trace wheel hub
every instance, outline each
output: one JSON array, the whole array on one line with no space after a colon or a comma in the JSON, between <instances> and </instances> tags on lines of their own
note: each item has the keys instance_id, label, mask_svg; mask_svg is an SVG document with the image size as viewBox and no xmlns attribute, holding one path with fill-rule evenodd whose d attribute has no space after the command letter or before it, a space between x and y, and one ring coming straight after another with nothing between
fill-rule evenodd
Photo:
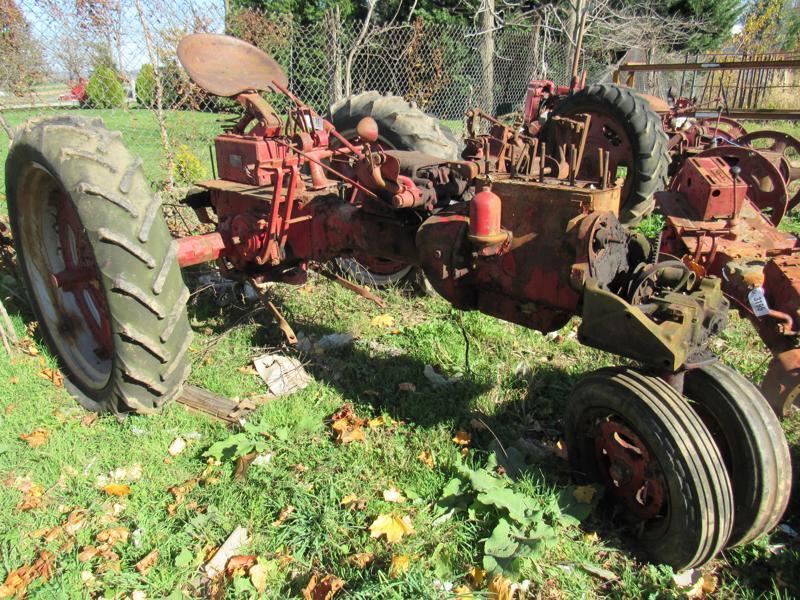
<instances>
[{"instance_id":1,"label":"wheel hub","mask_svg":"<svg viewBox=\"0 0 800 600\"><path fill-rule=\"evenodd\" d=\"M99 276L92 250L73 204L63 192L53 191L50 198L57 211L57 229L61 253L65 268L60 272L52 274L51 279L53 286L73 295L76 304L86 325L91 332L98 346L95 352L100 359L109 358L112 352L112 335L108 309L99 281Z\"/></svg>"},{"instance_id":2,"label":"wheel hub","mask_svg":"<svg viewBox=\"0 0 800 600\"><path fill-rule=\"evenodd\" d=\"M610 493L618 499L632 513L641 519L649 519L658 515L663 508L665 495L663 480L657 463L651 456L646 446L634 432L622 423L608 420L600 424L598 433L595 438L595 451L601 472Z\"/></svg>"}]
</instances>

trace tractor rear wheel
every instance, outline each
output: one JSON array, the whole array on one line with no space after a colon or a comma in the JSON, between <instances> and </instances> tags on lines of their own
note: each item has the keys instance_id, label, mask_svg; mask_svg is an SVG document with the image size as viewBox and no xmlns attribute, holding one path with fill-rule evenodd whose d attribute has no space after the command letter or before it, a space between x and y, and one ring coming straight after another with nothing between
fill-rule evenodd
<instances>
[{"instance_id":1,"label":"tractor rear wheel","mask_svg":"<svg viewBox=\"0 0 800 600\"><path fill-rule=\"evenodd\" d=\"M726 545L733 522L733 501L730 483L719 452L708 430L683 397L660 378L649 376L630 368L601 369L585 376L575 385L566 415L566 442L571 464L577 475L586 481L601 483L605 488L606 499L613 501L616 514L635 536L643 554L653 561L670 565L676 570L698 566L708 561Z\"/></svg>"},{"instance_id":2,"label":"tractor rear wheel","mask_svg":"<svg viewBox=\"0 0 800 600\"><path fill-rule=\"evenodd\" d=\"M378 144L385 149L416 151L447 160L457 160L459 142L447 128L442 126L437 119L426 114L415 105L398 96L384 95L376 91L369 91L341 100L330 108L330 121L346 139L355 139L358 122L365 117L372 117L378 124L379 135ZM341 271L360 284L383 287L399 284L412 272L412 266L383 258L358 256L337 259L337 264Z\"/></svg>"},{"instance_id":3,"label":"tractor rear wheel","mask_svg":"<svg viewBox=\"0 0 800 600\"><path fill-rule=\"evenodd\" d=\"M792 473L790 452L779 421L767 401L755 386L732 368L718 362L688 371L685 376L684 393L711 433L720 450L732 484L735 507L734 523L729 545L737 545L749 542L775 527L786 509L791 491Z\"/></svg>"},{"instance_id":4,"label":"tractor rear wheel","mask_svg":"<svg viewBox=\"0 0 800 600\"><path fill-rule=\"evenodd\" d=\"M668 176L667 171L670 161L667 146L668 139L664 132L660 117L650 108L649 104L630 89L610 84L597 84L570 95L556 105L550 115L572 119L579 114L591 114L591 120L584 155L578 174L579 178L595 180L599 177L598 148L610 152L610 173L613 182L618 168L626 169L621 201L620 220L623 224L630 225L636 224L653 210L655 204L654 193L667 189ZM549 119L542 135L552 149L558 146L557 129Z\"/></svg>"},{"instance_id":5,"label":"tractor rear wheel","mask_svg":"<svg viewBox=\"0 0 800 600\"><path fill-rule=\"evenodd\" d=\"M176 258L176 246L163 219L159 197L151 192L139 159L131 156L122 143L120 133L107 131L101 120L67 116L31 121L18 129L6 162L6 186L10 218L21 272L44 339L61 364L68 389L87 409L98 411L152 413L178 394L191 368L187 351L192 338L186 307L188 296Z\"/></svg>"}]
</instances>

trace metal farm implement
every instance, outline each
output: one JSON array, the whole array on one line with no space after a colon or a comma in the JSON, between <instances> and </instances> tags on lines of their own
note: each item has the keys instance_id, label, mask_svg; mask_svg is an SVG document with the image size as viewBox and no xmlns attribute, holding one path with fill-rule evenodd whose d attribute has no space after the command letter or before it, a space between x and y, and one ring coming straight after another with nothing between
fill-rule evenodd
<instances>
[{"instance_id":1,"label":"metal farm implement","mask_svg":"<svg viewBox=\"0 0 800 600\"><path fill-rule=\"evenodd\" d=\"M199 190L184 200L214 232L173 240L137 159L97 120L66 116L29 122L18 130L6 164L7 197L20 266L46 341L60 360L71 392L90 410L151 413L177 396L190 371L188 352L191 336L180 268L214 260L226 277L297 284L305 282L309 262L356 258L375 272L392 274L411 266L421 269L434 289L460 310L477 310L539 331L554 331L579 314L579 341L626 357L639 365L590 372L577 383L565 409L566 442L576 478L601 483L624 526L649 558L681 568L703 564L726 546L749 541L775 526L786 508L791 482L788 449L775 414L759 391L734 370L719 363L708 349L709 338L726 327L728 304L717 277L700 277L691 266L662 254L620 222L618 214L641 216L667 167L664 136L650 131L659 118L632 92L608 85L593 105L551 121L547 131L501 130L499 136L472 131L463 160L455 159L457 144L434 120L398 98L366 93L337 104L328 121L292 94L280 66L261 51L234 38L198 33L182 40L177 54L193 80L210 93L233 98L243 107L240 120L214 140L220 178L196 183ZM617 158L597 144L589 123L625 134L628 145L653 154L624 180L616 180ZM282 95L289 108L279 116L259 92L268 90Z\"/></svg>"}]
</instances>

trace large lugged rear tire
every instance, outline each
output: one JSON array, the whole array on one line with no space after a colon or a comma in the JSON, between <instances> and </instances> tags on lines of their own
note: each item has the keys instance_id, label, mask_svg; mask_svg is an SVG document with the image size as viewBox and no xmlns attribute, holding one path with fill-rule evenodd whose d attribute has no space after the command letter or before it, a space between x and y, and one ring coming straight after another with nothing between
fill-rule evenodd
<instances>
[{"instance_id":1,"label":"large lugged rear tire","mask_svg":"<svg viewBox=\"0 0 800 600\"><path fill-rule=\"evenodd\" d=\"M368 91L339 101L330 108L330 118L337 131L349 139L354 136L358 122L363 118L369 116L377 121L379 132L379 143L388 149L416 151L447 160L456 160L458 156L459 143L449 130L441 125L436 118L426 114L415 105L398 96L384 95L376 91Z\"/></svg>"},{"instance_id":2,"label":"large lugged rear tire","mask_svg":"<svg viewBox=\"0 0 800 600\"><path fill-rule=\"evenodd\" d=\"M68 116L30 121L17 130L6 164L6 187L12 228L22 274L44 338L62 366L69 391L90 411L153 413L178 394L190 370L188 350L192 337L185 306L189 295L176 260L176 247L161 213L160 198L152 193L142 170L142 162L125 149L119 133L105 130L102 120Z\"/></svg>"},{"instance_id":3,"label":"large lugged rear tire","mask_svg":"<svg viewBox=\"0 0 800 600\"><path fill-rule=\"evenodd\" d=\"M585 376L575 385L567 410L565 437L571 463L579 478L603 483L607 496L616 502L625 523L636 537L642 553L652 560L680 569L702 565L723 548L728 540L733 522L733 501L730 483L720 453L707 429L682 396L658 377L649 376L630 368L601 369Z\"/></svg>"},{"instance_id":4,"label":"large lugged rear tire","mask_svg":"<svg viewBox=\"0 0 800 600\"><path fill-rule=\"evenodd\" d=\"M376 91L368 91L339 101L330 108L330 119L338 132L348 139L354 139L358 122L365 117L372 117L378 124L380 146L386 149L417 151L447 160L457 160L459 144L455 137L433 117L426 114L415 105L398 96L384 95ZM412 271L412 266L374 257L356 257L350 258L340 258L336 260L338 268L346 275L361 284L380 288L400 284Z\"/></svg>"},{"instance_id":5,"label":"large lugged rear tire","mask_svg":"<svg viewBox=\"0 0 800 600\"><path fill-rule=\"evenodd\" d=\"M654 209L654 193L667 188L670 159L667 148L668 140L659 117L646 102L632 90L611 84L596 84L570 95L556 105L551 116L571 117L584 112L593 115L579 177L594 178L598 176L597 148L602 148L611 152L611 167L623 166L628 169L623 190L620 217L621 222L628 225L636 224ZM548 125L544 134L549 144L554 142L555 130ZM614 178L614 168L610 174Z\"/></svg>"}]
</instances>

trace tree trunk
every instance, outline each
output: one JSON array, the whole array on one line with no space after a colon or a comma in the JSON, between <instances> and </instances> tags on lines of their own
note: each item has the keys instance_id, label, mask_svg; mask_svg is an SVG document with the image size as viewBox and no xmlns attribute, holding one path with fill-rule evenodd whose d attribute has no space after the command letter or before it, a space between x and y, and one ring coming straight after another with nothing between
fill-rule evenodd
<instances>
[{"instance_id":1,"label":"tree trunk","mask_svg":"<svg viewBox=\"0 0 800 600\"><path fill-rule=\"evenodd\" d=\"M328 54L332 63L332 72L331 87L329 91L329 96L330 104L336 103L343 98L343 73L341 41L342 37L342 24L339 4L325 13L325 20L327 24L328 46Z\"/></svg>"},{"instance_id":2,"label":"tree trunk","mask_svg":"<svg viewBox=\"0 0 800 600\"><path fill-rule=\"evenodd\" d=\"M488 112L492 113L494 109L494 65L493 60L495 52L495 41L494 34L495 20L494 16L495 4L495 0L485 0L485 8L481 15L481 38L480 55L481 61L482 83L479 96L479 107Z\"/></svg>"}]
</instances>

